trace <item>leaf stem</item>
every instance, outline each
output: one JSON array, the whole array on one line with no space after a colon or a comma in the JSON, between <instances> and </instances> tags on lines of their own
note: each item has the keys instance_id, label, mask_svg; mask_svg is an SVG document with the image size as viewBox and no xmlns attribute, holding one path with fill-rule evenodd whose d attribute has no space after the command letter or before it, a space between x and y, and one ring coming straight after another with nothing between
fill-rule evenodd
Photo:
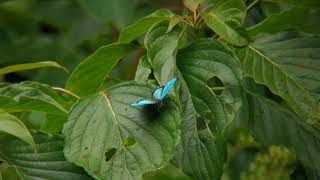
<instances>
[{"instance_id":1,"label":"leaf stem","mask_svg":"<svg viewBox=\"0 0 320 180\"><path fill-rule=\"evenodd\" d=\"M261 0L256 0L254 1L250 4L247 6L246 11L248 11L260 1Z\"/></svg>"},{"instance_id":2,"label":"leaf stem","mask_svg":"<svg viewBox=\"0 0 320 180\"><path fill-rule=\"evenodd\" d=\"M80 99L80 97L74 93L70 91L63 88L57 87L52 87L52 89L63 92L72 96L78 99Z\"/></svg>"}]
</instances>

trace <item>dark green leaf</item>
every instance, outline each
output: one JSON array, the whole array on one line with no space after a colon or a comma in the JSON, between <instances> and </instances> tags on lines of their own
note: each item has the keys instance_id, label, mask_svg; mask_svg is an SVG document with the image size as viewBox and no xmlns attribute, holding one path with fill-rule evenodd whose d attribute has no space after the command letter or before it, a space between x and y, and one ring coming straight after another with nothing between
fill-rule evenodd
<instances>
[{"instance_id":1,"label":"dark green leaf","mask_svg":"<svg viewBox=\"0 0 320 180\"><path fill-rule=\"evenodd\" d=\"M266 85L273 93L281 97L301 116L303 120L309 123L319 122L320 118L320 107L319 103L320 91L319 92L320 86L319 80L320 75L319 62L320 38L316 37L304 35L291 31L270 35L258 37L254 43L247 47L240 50L238 54L241 60L246 75L252 77L257 83Z\"/></svg>"},{"instance_id":2,"label":"dark green leaf","mask_svg":"<svg viewBox=\"0 0 320 180\"><path fill-rule=\"evenodd\" d=\"M135 18L137 5L137 1L127 0L102 0L104 1L98 0L80 0L80 2L83 6L86 9L92 14L99 19L103 21L112 21L116 26L117 27L122 27L126 25L132 21Z\"/></svg>"},{"instance_id":3,"label":"dark green leaf","mask_svg":"<svg viewBox=\"0 0 320 180\"><path fill-rule=\"evenodd\" d=\"M31 63L21 64L9 66L5 67L0 69L0 75L2 75L14 72L29 70L34 69L48 67L53 67L60 68L67 72L68 72L68 70L62 66L55 62L51 61L42 61L44 62Z\"/></svg>"},{"instance_id":4,"label":"dark green leaf","mask_svg":"<svg viewBox=\"0 0 320 180\"><path fill-rule=\"evenodd\" d=\"M255 36L260 33L274 33L285 30L291 29L295 29L307 32L319 34L320 32L320 27L319 29L320 24L319 20L320 16L320 10L308 8L303 8L295 7L277 14L274 14L267 18L263 21L254 26L249 28L248 32L251 36Z\"/></svg>"},{"instance_id":5,"label":"dark green leaf","mask_svg":"<svg viewBox=\"0 0 320 180\"><path fill-rule=\"evenodd\" d=\"M175 159L175 163L182 168L184 172L195 179L219 179L222 175L224 160L225 162L226 148L223 139L219 136L234 117L235 113L241 104L241 98L239 97L241 90L240 84L241 72L240 65L234 54L220 43L211 39L205 39L197 41L189 47L180 50L176 59L177 50L185 45L184 31L178 28L166 34L168 23L160 23L151 28L146 37L145 42L148 52L148 58L156 79L160 84L164 84L174 75L178 75L178 82L176 86L180 86L179 98L182 111L182 138ZM225 87L212 87L208 85L208 81L215 77L222 80ZM225 88L220 96L214 94L214 88Z\"/></svg>"},{"instance_id":6,"label":"dark green leaf","mask_svg":"<svg viewBox=\"0 0 320 180\"><path fill-rule=\"evenodd\" d=\"M93 54L85 59L84 61L80 63L72 73L68 80L66 87L68 89L76 94L81 97L98 92L102 86L107 76L113 68L117 63L125 54L134 49L133 45L122 43L116 43L104 46L99 49Z\"/></svg>"},{"instance_id":7,"label":"dark green leaf","mask_svg":"<svg viewBox=\"0 0 320 180\"><path fill-rule=\"evenodd\" d=\"M156 171L148 173L143 176L143 180L191 180L191 178L185 175L181 170L170 164L166 167L162 169L160 169Z\"/></svg>"},{"instance_id":8,"label":"dark green leaf","mask_svg":"<svg viewBox=\"0 0 320 180\"><path fill-rule=\"evenodd\" d=\"M198 114L210 121L211 128L216 131L222 133L228 125L234 118L236 113L242 104L242 89L240 83L242 76L242 72L239 61L232 52L223 45L217 41L212 39L203 39L196 42L187 48L180 51L177 57L177 65L186 83L191 95L193 103ZM211 83L212 80L217 80L221 81L221 84L215 82Z\"/></svg>"},{"instance_id":9,"label":"dark green leaf","mask_svg":"<svg viewBox=\"0 0 320 180\"><path fill-rule=\"evenodd\" d=\"M15 168L22 179L35 180L45 179L56 180L76 179L77 180L87 180L92 179L80 168L71 163L66 161L63 154L63 148L64 142L61 136L35 135L34 136L35 141L38 148L38 152L33 154L33 149L28 145L20 140L8 137L0 137L0 157L4 159L7 163Z\"/></svg>"},{"instance_id":10,"label":"dark green leaf","mask_svg":"<svg viewBox=\"0 0 320 180\"><path fill-rule=\"evenodd\" d=\"M0 112L0 132L4 132L17 137L24 141L25 142L31 145L35 151L35 143L33 138L26 126L20 120L14 116L5 112L1 111Z\"/></svg>"},{"instance_id":11,"label":"dark green leaf","mask_svg":"<svg viewBox=\"0 0 320 180\"><path fill-rule=\"evenodd\" d=\"M250 110L249 123L248 122L249 127L253 132L258 141L267 144L280 144L288 146L294 148L297 154L297 157L307 169L309 171L320 178L320 167L318 162L320 161L318 154L320 150L320 134L319 130L311 127L307 124L303 122L299 118L296 114L280 105L259 95L251 93L248 96L250 108L248 109Z\"/></svg>"},{"instance_id":12,"label":"dark green leaf","mask_svg":"<svg viewBox=\"0 0 320 180\"><path fill-rule=\"evenodd\" d=\"M241 0L218 0L214 5L202 13L202 18L203 17L206 23L213 31L219 35L229 43L238 46L244 46L248 44L248 38L247 33L243 25L245 17L246 10L244 2Z\"/></svg>"},{"instance_id":13,"label":"dark green leaf","mask_svg":"<svg viewBox=\"0 0 320 180\"><path fill-rule=\"evenodd\" d=\"M38 111L45 112L49 114L54 114L64 116L66 116L68 107L66 99L57 93L47 85L42 84L34 82L22 82L24 83L12 84L0 84L0 108L10 112L33 111Z\"/></svg>"},{"instance_id":14,"label":"dark green leaf","mask_svg":"<svg viewBox=\"0 0 320 180\"><path fill-rule=\"evenodd\" d=\"M182 112L181 114L182 118L181 131L181 140L178 146L175 158L174 159L175 164L179 166L185 173L194 179L198 180L209 179L220 179L222 175L224 162L226 161L226 145L224 141L221 137L214 135L208 127L202 130L198 128L197 122L198 118L197 115L192 98L185 83L186 82L180 82L180 100Z\"/></svg>"},{"instance_id":15,"label":"dark green leaf","mask_svg":"<svg viewBox=\"0 0 320 180\"><path fill-rule=\"evenodd\" d=\"M129 104L140 99L151 98L151 94L154 89L144 85L130 82L116 85L110 88L106 92L84 98L75 105L70 113L68 122L65 124L63 132L66 142L64 151L67 159L83 167L93 176L100 179L141 179L142 174L166 166L172 158L180 138L180 132L179 128L180 122L179 109L171 99L167 99L163 106L130 108Z\"/></svg>"},{"instance_id":16,"label":"dark green leaf","mask_svg":"<svg viewBox=\"0 0 320 180\"><path fill-rule=\"evenodd\" d=\"M270 2L285 3L298 6L305 7L311 7L320 6L320 1L316 0L263 0L261 1Z\"/></svg>"},{"instance_id":17,"label":"dark green leaf","mask_svg":"<svg viewBox=\"0 0 320 180\"><path fill-rule=\"evenodd\" d=\"M123 42L126 43L130 42L135 39L142 35L143 33L147 32L150 27L154 24L164 20L168 20L175 15L170 11L165 9L160 9L149 15L143 18L142 18L133 24L130 25L122 29L121 34L120 32L119 42Z\"/></svg>"}]
</instances>

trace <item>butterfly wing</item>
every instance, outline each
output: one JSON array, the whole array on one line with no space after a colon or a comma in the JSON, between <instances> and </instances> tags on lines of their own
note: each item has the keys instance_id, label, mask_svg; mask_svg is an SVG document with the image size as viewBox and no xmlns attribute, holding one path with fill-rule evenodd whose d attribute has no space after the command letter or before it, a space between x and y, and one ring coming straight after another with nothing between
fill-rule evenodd
<instances>
[{"instance_id":1,"label":"butterfly wing","mask_svg":"<svg viewBox=\"0 0 320 180\"><path fill-rule=\"evenodd\" d=\"M143 100L140 100L134 103L130 104L131 107L143 106L146 105L159 103L157 101L153 100L145 99L141 99Z\"/></svg>"},{"instance_id":2,"label":"butterfly wing","mask_svg":"<svg viewBox=\"0 0 320 180\"><path fill-rule=\"evenodd\" d=\"M153 91L152 95L154 99L161 100L162 98L162 93L164 88L163 87L159 87Z\"/></svg>"},{"instance_id":3,"label":"butterfly wing","mask_svg":"<svg viewBox=\"0 0 320 180\"><path fill-rule=\"evenodd\" d=\"M175 76L174 78L169 81L165 86L163 89L161 97L161 101L163 99L174 85L177 79Z\"/></svg>"}]
</instances>

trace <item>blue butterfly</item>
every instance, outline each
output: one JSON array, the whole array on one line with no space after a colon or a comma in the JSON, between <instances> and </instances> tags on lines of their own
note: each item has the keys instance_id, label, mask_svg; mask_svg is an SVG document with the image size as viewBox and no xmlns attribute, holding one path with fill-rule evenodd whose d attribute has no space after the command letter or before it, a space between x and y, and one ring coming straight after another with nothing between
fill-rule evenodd
<instances>
[{"instance_id":1,"label":"blue butterfly","mask_svg":"<svg viewBox=\"0 0 320 180\"><path fill-rule=\"evenodd\" d=\"M175 76L173 79L172 79L164 86L159 87L153 91L152 96L154 97L151 99L143 99L129 105L132 107L141 106L147 105L160 103L163 100L170 90L174 85L177 79Z\"/></svg>"}]
</instances>

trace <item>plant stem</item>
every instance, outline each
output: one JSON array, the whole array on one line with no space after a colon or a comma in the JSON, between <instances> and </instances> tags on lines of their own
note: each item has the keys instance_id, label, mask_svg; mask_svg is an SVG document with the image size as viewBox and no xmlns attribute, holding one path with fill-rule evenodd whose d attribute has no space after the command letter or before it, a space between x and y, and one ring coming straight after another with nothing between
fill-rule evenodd
<instances>
[{"instance_id":1,"label":"plant stem","mask_svg":"<svg viewBox=\"0 0 320 180\"><path fill-rule=\"evenodd\" d=\"M261 0L256 0L254 1L250 4L247 6L246 11L248 11L260 1Z\"/></svg>"},{"instance_id":2,"label":"plant stem","mask_svg":"<svg viewBox=\"0 0 320 180\"><path fill-rule=\"evenodd\" d=\"M70 91L63 88L57 87L52 87L52 89L63 92L72 96L78 99L80 99L80 97L74 93Z\"/></svg>"}]
</instances>

